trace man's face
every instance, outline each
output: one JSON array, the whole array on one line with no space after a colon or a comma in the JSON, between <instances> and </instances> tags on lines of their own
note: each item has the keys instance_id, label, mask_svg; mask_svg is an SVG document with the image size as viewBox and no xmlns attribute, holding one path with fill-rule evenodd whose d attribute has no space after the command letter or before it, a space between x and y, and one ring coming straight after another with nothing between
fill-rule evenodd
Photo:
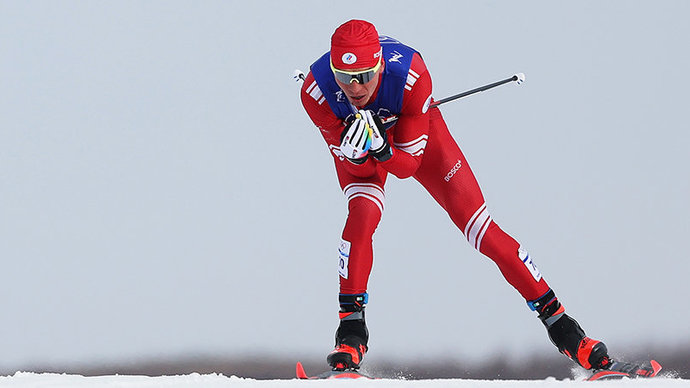
<instances>
[{"instance_id":1,"label":"man's face","mask_svg":"<svg viewBox=\"0 0 690 388\"><path fill-rule=\"evenodd\" d=\"M375 76L368 82L360 84L356 79L349 83L343 82L336 77L336 82L340 88L341 88L348 99L353 105L360 107L365 105L370 99L377 89L381 72L384 66L380 66L377 70ZM359 69L357 70L351 70L351 72L366 71L370 69Z\"/></svg>"}]
</instances>

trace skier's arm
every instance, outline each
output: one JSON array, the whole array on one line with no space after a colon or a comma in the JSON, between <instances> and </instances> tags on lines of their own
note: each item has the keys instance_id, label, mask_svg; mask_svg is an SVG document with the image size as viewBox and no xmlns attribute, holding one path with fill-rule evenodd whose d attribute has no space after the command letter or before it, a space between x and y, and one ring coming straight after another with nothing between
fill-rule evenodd
<instances>
[{"instance_id":1,"label":"skier's arm","mask_svg":"<svg viewBox=\"0 0 690 388\"><path fill-rule=\"evenodd\" d=\"M392 157L386 161L379 163L384 169L402 179L412 176L419 167L428 138L429 124L428 106L432 90L431 78L421 58L415 53L408 79L408 86L412 83L409 89L405 90L402 110L396 123L388 132L388 140L393 150Z\"/></svg>"},{"instance_id":2,"label":"skier's arm","mask_svg":"<svg viewBox=\"0 0 690 388\"><path fill-rule=\"evenodd\" d=\"M353 176L366 178L373 176L376 170L376 162L367 157L364 163L358 164L352 162L344 157L340 150L341 141L340 137L346 125L331 111L330 107L323 97L311 73L309 73L306 78L302 86L300 94L302 103L307 113L316 126L318 127L327 144L338 170L342 170Z\"/></svg>"}]
</instances>

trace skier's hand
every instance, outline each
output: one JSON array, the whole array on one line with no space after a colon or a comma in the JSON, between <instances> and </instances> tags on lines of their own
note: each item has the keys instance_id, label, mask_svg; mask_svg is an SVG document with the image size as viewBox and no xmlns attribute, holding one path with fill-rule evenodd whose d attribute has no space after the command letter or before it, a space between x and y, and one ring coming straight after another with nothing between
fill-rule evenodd
<instances>
[{"instance_id":1,"label":"skier's hand","mask_svg":"<svg viewBox=\"0 0 690 388\"><path fill-rule=\"evenodd\" d=\"M349 161L356 164L361 164L365 162L367 157L367 154L371 146L371 129L365 120L358 113L353 121L349 121L342 132L340 150Z\"/></svg>"},{"instance_id":2,"label":"skier's hand","mask_svg":"<svg viewBox=\"0 0 690 388\"><path fill-rule=\"evenodd\" d=\"M372 138L369 154L377 160L381 162L388 160L392 157L392 150L388 141L387 140L387 136L384 127L380 118L377 114L369 110L359 110L357 116L358 117L362 117L367 124L371 129L370 133Z\"/></svg>"}]
</instances>

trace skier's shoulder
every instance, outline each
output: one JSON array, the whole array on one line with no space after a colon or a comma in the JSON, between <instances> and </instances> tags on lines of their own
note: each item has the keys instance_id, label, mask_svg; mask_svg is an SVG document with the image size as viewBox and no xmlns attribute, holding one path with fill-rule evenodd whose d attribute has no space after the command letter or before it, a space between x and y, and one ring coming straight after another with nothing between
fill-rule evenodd
<instances>
[{"instance_id":1,"label":"skier's shoulder","mask_svg":"<svg viewBox=\"0 0 690 388\"><path fill-rule=\"evenodd\" d=\"M300 94L303 106L306 112L316 126L320 128L322 132L333 127L337 127L340 122L332 111L323 92L320 88L311 72L309 72L305 78Z\"/></svg>"},{"instance_id":2,"label":"skier's shoulder","mask_svg":"<svg viewBox=\"0 0 690 388\"><path fill-rule=\"evenodd\" d=\"M423 74L428 72L427 66L419 53L415 53L413 56L412 61L410 66L410 70L417 74L421 76Z\"/></svg>"},{"instance_id":3,"label":"skier's shoulder","mask_svg":"<svg viewBox=\"0 0 690 388\"><path fill-rule=\"evenodd\" d=\"M382 48L384 59L389 65L401 64L406 65L410 64L414 71L426 72L426 66L419 51L412 47L392 37L381 35L379 39Z\"/></svg>"},{"instance_id":4,"label":"skier's shoulder","mask_svg":"<svg viewBox=\"0 0 690 388\"><path fill-rule=\"evenodd\" d=\"M428 69L419 51L393 38L385 36L380 36L380 41L383 51L384 60L389 69L389 74L395 74L399 77L404 78L404 94L409 95L415 88L415 84L422 79L422 83L428 82Z\"/></svg>"},{"instance_id":5,"label":"skier's shoulder","mask_svg":"<svg viewBox=\"0 0 690 388\"><path fill-rule=\"evenodd\" d=\"M300 91L302 101L304 106L308 113L309 113L320 106L324 104L325 100L323 93L319 87L311 71L310 71L305 78Z\"/></svg>"}]
</instances>

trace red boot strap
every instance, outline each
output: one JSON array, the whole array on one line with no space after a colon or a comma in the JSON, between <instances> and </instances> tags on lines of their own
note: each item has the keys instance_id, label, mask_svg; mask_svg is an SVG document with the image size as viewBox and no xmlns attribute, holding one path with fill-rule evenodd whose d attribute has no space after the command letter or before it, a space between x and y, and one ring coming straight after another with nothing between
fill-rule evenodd
<instances>
[{"instance_id":1,"label":"red boot strap","mask_svg":"<svg viewBox=\"0 0 690 388\"><path fill-rule=\"evenodd\" d=\"M593 340L585 336L580 343L577 352L577 360L580 365L586 369L591 369L592 366L589 361L589 357L591 354L594 346L599 343L599 341Z\"/></svg>"},{"instance_id":2,"label":"red boot strap","mask_svg":"<svg viewBox=\"0 0 690 388\"><path fill-rule=\"evenodd\" d=\"M359 350L351 346L343 344L339 344L331 353L345 353L349 354L352 358L352 362L355 364L360 364L362 355L366 352L364 345L360 345Z\"/></svg>"}]
</instances>

